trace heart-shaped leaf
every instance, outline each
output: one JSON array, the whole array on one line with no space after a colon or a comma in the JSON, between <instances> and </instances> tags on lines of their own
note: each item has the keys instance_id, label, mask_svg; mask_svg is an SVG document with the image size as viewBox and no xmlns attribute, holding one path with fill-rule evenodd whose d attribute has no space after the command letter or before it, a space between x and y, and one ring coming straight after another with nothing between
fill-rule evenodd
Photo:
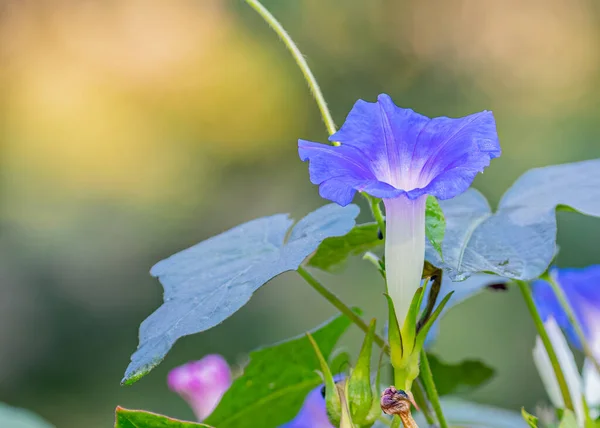
<instances>
[{"instance_id":1,"label":"heart-shaped leaf","mask_svg":"<svg viewBox=\"0 0 600 428\"><path fill-rule=\"evenodd\" d=\"M285 213L250 221L180 252L156 264L151 270L152 275L158 277L164 288L164 303L140 325L140 343L126 371L123 383L131 384L146 374L159 363L179 338L209 329L225 320L247 303L255 291L271 279L284 272L297 269L306 257L327 237L346 235L354 226L359 209L355 204L344 207L332 204L320 208L303 218L289 231L293 221Z\"/></svg>"},{"instance_id":2,"label":"heart-shaped leaf","mask_svg":"<svg viewBox=\"0 0 600 428\"><path fill-rule=\"evenodd\" d=\"M203 424L178 420L154 413L140 410L133 410L125 409L121 407L116 407L115 428L198 428L202 427L209 428L211 426Z\"/></svg>"},{"instance_id":3,"label":"heart-shaped leaf","mask_svg":"<svg viewBox=\"0 0 600 428\"><path fill-rule=\"evenodd\" d=\"M205 422L220 428L235 428L276 427L294 418L308 393L323 382L316 371L320 369L320 365L310 341L305 335L268 347L251 352L250 361L242 376L236 379L215 410ZM351 323L345 316L339 316L311 333L325 359L329 359L336 343Z\"/></svg>"},{"instance_id":4,"label":"heart-shaped leaf","mask_svg":"<svg viewBox=\"0 0 600 428\"><path fill-rule=\"evenodd\" d=\"M534 169L522 175L504 195L496 213L492 213L488 203L480 193L472 189L453 199L440 202L447 222L446 233L442 247L444 256L443 261L430 243L427 249L427 259L450 274L453 279L463 279L475 272L487 272L514 279L529 280L536 278L548 268L556 253L556 233L557 229L555 211L564 207L590 216L600 216L600 159Z\"/></svg>"}]
</instances>

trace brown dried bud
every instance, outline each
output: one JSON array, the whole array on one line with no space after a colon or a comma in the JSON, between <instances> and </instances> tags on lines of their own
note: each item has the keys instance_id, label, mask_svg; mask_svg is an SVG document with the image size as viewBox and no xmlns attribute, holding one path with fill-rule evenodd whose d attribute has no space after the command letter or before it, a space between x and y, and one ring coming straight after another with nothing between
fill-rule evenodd
<instances>
[{"instance_id":1,"label":"brown dried bud","mask_svg":"<svg viewBox=\"0 0 600 428\"><path fill-rule=\"evenodd\" d=\"M397 390L394 386L391 386L382 393L380 404L383 412L389 415L397 415L406 413L410 411L411 399L405 391L401 390Z\"/></svg>"},{"instance_id":2,"label":"brown dried bud","mask_svg":"<svg viewBox=\"0 0 600 428\"><path fill-rule=\"evenodd\" d=\"M383 412L389 415L398 415L402 421L405 428L418 428L418 427L411 414L411 404L418 408L411 393L402 390L398 390L393 386L391 386L385 390L381 396L380 405Z\"/></svg>"}]
</instances>

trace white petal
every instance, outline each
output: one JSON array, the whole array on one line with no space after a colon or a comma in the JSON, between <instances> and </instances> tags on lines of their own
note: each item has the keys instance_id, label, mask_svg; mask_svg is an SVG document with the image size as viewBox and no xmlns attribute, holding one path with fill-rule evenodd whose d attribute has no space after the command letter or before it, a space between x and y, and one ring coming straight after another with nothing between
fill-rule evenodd
<instances>
[{"instance_id":1,"label":"white petal","mask_svg":"<svg viewBox=\"0 0 600 428\"><path fill-rule=\"evenodd\" d=\"M386 211L385 261L388 292L393 301L399 324L402 326L415 292L420 285L424 263L425 247L425 211L426 195L414 200L410 200L403 195L397 198L384 200Z\"/></svg>"},{"instance_id":2,"label":"white petal","mask_svg":"<svg viewBox=\"0 0 600 428\"><path fill-rule=\"evenodd\" d=\"M553 318L549 318L544 324L549 337L561 367L575 408L575 412L579 425L583 427L584 417L584 413L582 399L582 381L572 352L562 332L556 322ZM533 353L534 361L552 404L556 407L560 408L564 408L564 404L556 378L550 361L542 342L538 336Z\"/></svg>"}]
</instances>

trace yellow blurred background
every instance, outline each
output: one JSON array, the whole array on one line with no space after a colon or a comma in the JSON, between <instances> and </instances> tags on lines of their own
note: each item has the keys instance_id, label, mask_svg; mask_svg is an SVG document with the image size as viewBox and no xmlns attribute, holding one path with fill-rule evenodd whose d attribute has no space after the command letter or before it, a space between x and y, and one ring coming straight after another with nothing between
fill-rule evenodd
<instances>
[{"instance_id":1,"label":"yellow blurred background","mask_svg":"<svg viewBox=\"0 0 600 428\"><path fill-rule=\"evenodd\" d=\"M290 212L297 218L323 204L296 152L297 138L324 141L327 136L309 92L289 53L262 20L240 0L0 0L0 401L34 410L58 427L111 427L116 404L192 418L191 410L165 386L167 369L210 352L222 352L231 362L242 361L247 350L305 331L335 312L293 274L285 274L260 290L245 308L214 330L181 340L159 368L130 388L118 385L137 343L138 324L161 303L161 287L147 272L157 260L247 220L277 212ZM459 116L488 108L495 113L504 154L474 184L494 202L526 168L600 157L600 4L592 0L474 0L264 1L297 41L319 80L338 126L358 98L373 101L381 91L390 94L396 103L430 116ZM488 292L462 305L445 318L436 349L444 359L482 358L499 371L496 379L468 398L516 409L547 402L531 360L534 332L518 294ZM560 265L571 266L599 263L600 222L570 213L559 214ZM384 314L378 278L358 260L340 277L320 276L350 303L363 302L368 315ZM354 350L358 336L350 334L345 343Z\"/></svg>"}]
</instances>

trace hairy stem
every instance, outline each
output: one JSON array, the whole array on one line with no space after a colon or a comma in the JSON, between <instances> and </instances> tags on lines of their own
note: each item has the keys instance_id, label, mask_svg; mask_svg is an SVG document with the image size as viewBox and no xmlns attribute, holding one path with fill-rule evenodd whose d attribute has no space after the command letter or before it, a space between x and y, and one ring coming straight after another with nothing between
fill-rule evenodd
<instances>
[{"instance_id":1,"label":"hairy stem","mask_svg":"<svg viewBox=\"0 0 600 428\"><path fill-rule=\"evenodd\" d=\"M570 323L573 327L581 345L585 355L595 367L598 373L600 373L600 365L595 357L584 333L571 305L568 300L563 290L551 273L546 273L541 279L545 280L550 284L557 299L563 310L566 314Z\"/></svg>"},{"instance_id":2,"label":"hairy stem","mask_svg":"<svg viewBox=\"0 0 600 428\"><path fill-rule=\"evenodd\" d=\"M421 375L428 397L431 402L438 421L441 428L449 428L443 413L436 386L434 382L433 377L426 353L423 349L421 352Z\"/></svg>"},{"instance_id":3,"label":"hairy stem","mask_svg":"<svg viewBox=\"0 0 600 428\"><path fill-rule=\"evenodd\" d=\"M535 305L530 287L528 283L524 281L516 280L515 282L518 286L524 299L534 323L548 356L553 368L561 393L565 406L569 410L574 411L574 407L566 380L556 354L544 325L543 321Z\"/></svg>"},{"instance_id":4,"label":"hairy stem","mask_svg":"<svg viewBox=\"0 0 600 428\"><path fill-rule=\"evenodd\" d=\"M268 24L277 34L286 46L294 58L303 75L319 108L323 121L330 135L336 133L336 127L320 88L305 58L295 43L287 32L272 14L257 0L246 0L246 3L254 9ZM339 145L337 142L332 144Z\"/></svg>"}]
</instances>

